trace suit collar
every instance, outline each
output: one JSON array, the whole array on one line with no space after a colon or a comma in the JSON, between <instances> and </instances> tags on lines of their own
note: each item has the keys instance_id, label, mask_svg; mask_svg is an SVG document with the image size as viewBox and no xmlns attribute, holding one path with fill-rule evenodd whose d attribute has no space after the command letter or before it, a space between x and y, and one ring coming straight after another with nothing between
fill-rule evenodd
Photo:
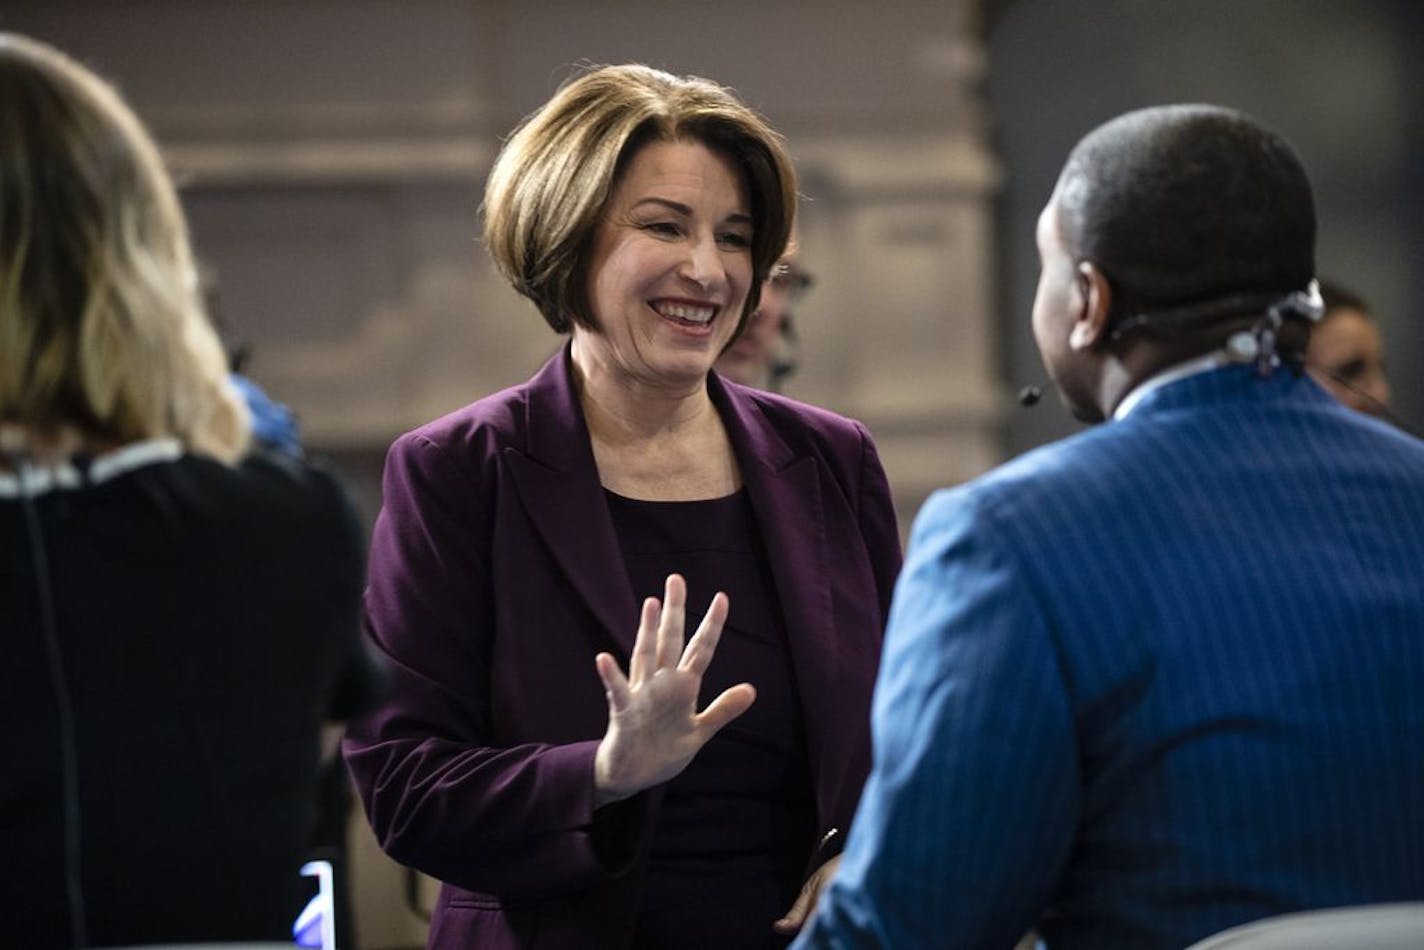
<instances>
[{"instance_id":1,"label":"suit collar","mask_svg":"<svg viewBox=\"0 0 1424 950\"><path fill-rule=\"evenodd\" d=\"M726 382L714 373L709 376L709 391L726 427L758 525L772 571L795 658L817 657L834 645L829 558L825 520L827 500L822 498L823 484L819 466L813 455L796 453L782 438L761 407L764 396L746 387ZM814 675L801 677L803 683L820 679Z\"/></svg>"},{"instance_id":2,"label":"suit collar","mask_svg":"<svg viewBox=\"0 0 1424 950\"><path fill-rule=\"evenodd\" d=\"M831 587L834 577L825 515L832 501L821 494L830 488L814 455L795 452L783 439L763 409L765 397L751 389L722 380L714 373L709 376L709 391L727 429L761 534L781 609L802 706L809 727L807 731L813 774L823 774L825 764L839 752L832 744L839 731L831 724L838 697L832 693L836 677L836 630Z\"/></svg>"},{"instance_id":3,"label":"suit collar","mask_svg":"<svg viewBox=\"0 0 1424 950\"><path fill-rule=\"evenodd\" d=\"M525 441L529 456L555 471L570 474L592 475L596 483L597 478L590 437L577 391L574 385L570 343L566 341L558 353L554 354L526 385L527 397L525 404Z\"/></svg>"},{"instance_id":4,"label":"suit collar","mask_svg":"<svg viewBox=\"0 0 1424 950\"><path fill-rule=\"evenodd\" d=\"M566 343L527 383L526 426L528 454L547 466L569 474L596 471L587 424L574 382L570 342ZM755 391L724 380L714 372L708 376L708 391L744 469L749 465L777 472L796 460L797 456L771 426L756 403Z\"/></svg>"},{"instance_id":5,"label":"suit collar","mask_svg":"<svg viewBox=\"0 0 1424 950\"><path fill-rule=\"evenodd\" d=\"M798 459L798 455L785 442L769 422L758 404L756 391L724 380L714 372L709 375L708 384L709 394L721 417L729 438L737 454L744 481L749 477L747 472L748 468L774 473L784 470Z\"/></svg>"},{"instance_id":6,"label":"suit collar","mask_svg":"<svg viewBox=\"0 0 1424 950\"><path fill-rule=\"evenodd\" d=\"M567 343L526 383L524 452L512 447L504 450L505 461L529 519L566 578L626 660L636 636L638 608L603 493L582 408L573 383L570 350Z\"/></svg>"},{"instance_id":7,"label":"suit collar","mask_svg":"<svg viewBox=\"0 0 1424 950\"><path fill-rule=\"evenodd\" d=\"M567 345L527 383L525 452L504 450L526 513L569 581L626 657L632 647L639 612L593 457L589 433L573 382L570 352ZM765 545L803 688L812 691L829 677L819 666L834 637L829 565L819 467L813 457L794 452L767 418L754 391L722 381L715 373L709 375L709 393L727 431Z\"/></svg>"},{"instance_id":8,"label":"suit collar","mask_svg":"<svg viewBox=\"0 0 1424 950\"><path fill-rule=\"evenodd\" d=\"M1260 376L1254 364L1226 364L1167 381L1144 394L1131 408L1129 418L1145 417L1160 412L1216 404L1275 401L1287 397L1329 401L1330 397L1306 376L1284 367L1277 369L1267 377Z\"/></svg>"},{"instance_id":9,"label":"suit collar","mask_svg":"<svg viewBox=\"0 0 1424 950\"><path fill-rule=\"evenodd\" d=\"M1119 420L1131 413L1136 406L1153 392L1176 381L1216 369L1227 364L1223 353L1212 352L1169 367L1154 374L1134 387L1119 403L1112 413L1113 420Z\"/></svg>"},{"instance_id":10,"label":"suit collar","mask_svg":"<svg viewBox=\"0 0 1424 950\"><path fill-rule=\"evenodd\" d=\"M545 465L562 472L573 473L594 470L591 442L581 402L574 383L570 342L563 345L526 384L525 423L527 453ZM777 472L794 462L798 457L770 425L756 402L756 391L724 380L714 372L708 376L708 391L733 444L738 450L738 460Z\"/></svg>"}]
</instances>

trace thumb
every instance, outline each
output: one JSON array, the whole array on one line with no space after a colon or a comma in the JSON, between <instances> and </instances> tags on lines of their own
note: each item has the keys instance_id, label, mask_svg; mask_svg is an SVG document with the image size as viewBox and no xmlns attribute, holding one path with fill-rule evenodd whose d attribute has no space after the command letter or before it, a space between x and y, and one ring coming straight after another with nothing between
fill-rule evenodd
<instances>
[{"instance_id":1,"label":"thumb","mask_svg":"<svg viewBox=\"0 0 1424 950\"><path fill-rule=\"evenodd\" d=\"M710 703L702 713L695 717L704 742L724 726L744 713L754 703L756 696L755 688L750 683L741 683L726 690Z\"/></svg>"},{"instance_id":2,"label":"thumb","mask_svg":"<svg viewBox=\"0 0 1424 950\"><path fill-rule=\"evenodd\" d=\"M600 653L595 658L596 670L605 689L609 707L610 717L625 710L630 702L630 689L628 681L618 666L617 662L609 653Z\"/></svg>"},{"instance_id":3,"label":"thumb","mask_svg":"<svg viewBox=\"0 0 1424 950\"><path fill-rule=\"evenodd\" d=\"M793 905L784 917L774 923L773 927L777 932L785 934L794 934L802 928L814 912L821 893L825 886L834 875L840 863L840 854L818 868L806 881Z\"/></svg>"},{"instance_id":4,"label":"thumb","mask_svg":"<svg viewBox=\"0 0 1424 950\"><path fill-rule=\"evenodd\" d=\"M793 934L799 931L805 922L819 894L821 887L821 878L819 872L804 884L795 902L785 916L773 924L774 930L786 934Z\"/></svg>"}]
</instances>

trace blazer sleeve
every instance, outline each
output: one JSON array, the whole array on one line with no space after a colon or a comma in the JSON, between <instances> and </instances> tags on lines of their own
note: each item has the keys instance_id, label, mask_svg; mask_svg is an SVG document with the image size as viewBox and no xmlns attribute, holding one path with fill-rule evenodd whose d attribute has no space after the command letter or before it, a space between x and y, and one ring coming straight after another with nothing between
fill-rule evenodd
<instances>
[{"instance_id":1,"label":"blazer sleeve","mask_svg":"<svg viewBox=\"0 0 1424 950\"><path fill-rule=\"evenodd\" d=\"M410 434L392 446L385 470L383 506L374 530L363 620L370 641L389 666L388 700L380 710L351 726L343 750L377 840L394 859L458 886L508 899L541 899L585 889L622 871L631 857L606 843L624 840L617 826L639 806L600 808L597 837L593 809L593 764L597 741L492 747L489 655L495 625L490 564L489 478L458 464L450 453L420 434Z\"/></svg>"},{"instance_id":2,"label":"blazer sleeve","mask_svg":"<svg viewBox=\"0 0 1424 950\"><path fill-rule=\"evenodd\" d=\"M1048 901L1072 843L1081 795L1070 703L1037 597L987 516L964 494L942 493L931 499L917 520L909 557L897 588L872 713L875 760L839 871L795 948L1010 947L1034 924L1037 911Z\"/></svg>"}]
</instances>

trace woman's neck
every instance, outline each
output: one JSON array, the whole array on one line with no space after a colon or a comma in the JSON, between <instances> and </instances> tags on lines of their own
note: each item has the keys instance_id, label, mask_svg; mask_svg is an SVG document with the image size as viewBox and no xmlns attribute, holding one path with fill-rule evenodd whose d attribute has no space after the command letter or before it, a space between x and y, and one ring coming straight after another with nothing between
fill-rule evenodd
<instances>
[{"instance_id":1,"label":"woman's neck","mask_svg":"<svg viewBox=\"0 0 1424 950\"><path fill-rule=\"evenodd\" d=\"M705 377L679 385L648 381L598 360L575 339L572 355L574 381L591 435L595 438L621 444L668 438L681 438L720 424L707 390Z\"/></svg>"},{"instance_id":2,"label":"woman's neck","mask_svg":"<svg viewBox=\"0 0 1424 950\"><path fill-rule=\"evenodd\" d=\"M615 493L646 500L695 500L726 496L741 487L740 474L723 423L708 393L705 380L682 389L649 384L580 359L577 345L574 352L573 374L601 483Z\"/></svg>"}]
</instances>

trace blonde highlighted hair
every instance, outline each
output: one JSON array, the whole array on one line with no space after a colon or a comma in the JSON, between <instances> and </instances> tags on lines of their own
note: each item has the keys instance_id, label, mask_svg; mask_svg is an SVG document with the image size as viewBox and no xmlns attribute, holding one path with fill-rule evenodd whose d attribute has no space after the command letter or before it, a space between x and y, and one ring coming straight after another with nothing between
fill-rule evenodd
<instances>
[{"instance_id":1,"label":"blonde highlighted hair","mask_svg":"<svg viewBox=\"0 0 1424 950\"><path fill-rule=\"evenodd\" d=\"M76 62L47 45L13 33L0 33L0 423L33 432L70 428L95 441L121 444L163 436L177 437L187 449L230 462L246 451L250 437L249 415L229 379L225 355L203 307L185 221L172 183L150 136L113 88Z\"/></svg>"},{"instance_id":2,"label":"blonde highlighted hair","mask_svg":"<svg viewBox=\"0 0 1424 950\"><path fill-rule=\"evenodd\" d=\"M783 252L794 220L796 201L795 172L777 132L725 88L705 79L675 76L640 64L596 67L571 80L516 129L500 153L489 176L484 197L484 237L495 263L516 290L533 301L552 328L565 333L575 325L596 328L587 300L586 275L593 235L621 174L636 151L650 142L688 141L700 143L729 160L741 172L751 205L753 282L741 318L743 323L757 305L761 284Z\"/></svg>"}]
</instances>

